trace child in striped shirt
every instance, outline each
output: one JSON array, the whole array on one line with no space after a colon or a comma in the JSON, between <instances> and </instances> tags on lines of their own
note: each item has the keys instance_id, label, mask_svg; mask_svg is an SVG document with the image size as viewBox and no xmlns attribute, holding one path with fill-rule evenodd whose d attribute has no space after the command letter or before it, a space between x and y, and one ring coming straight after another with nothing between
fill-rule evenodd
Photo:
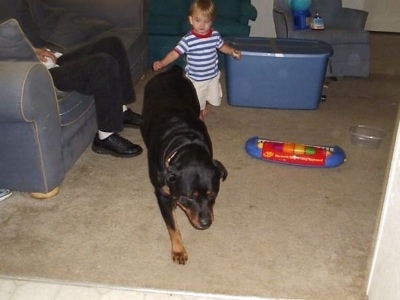
<instances>
[{"instance_id":1,"label":"child in striped shirt","mask_svg":"<svg viewBox=\"0 0 400 300\"><path fill-rule=\"evenodd\" d=\"M192 28L179 42L175 48L171 51L161 60L153 62L153 70L158 71L171 63L177 59L182 55L186 55L186 64L185 69L186 75L191 81L195 87L200 104L201 112L199 118L204 119L208 112L207 107L208 103L214 106L218 106L221 104L222 90L219 80L220 76L220 72L218 68L218 50L225 54L231 55L236 59L241 59L241 52L224 43L219 32L215 30L211 27L216 14L215 4L210 0L195 0L189 8L188 18Z\"/></svg>"}]
</instances>

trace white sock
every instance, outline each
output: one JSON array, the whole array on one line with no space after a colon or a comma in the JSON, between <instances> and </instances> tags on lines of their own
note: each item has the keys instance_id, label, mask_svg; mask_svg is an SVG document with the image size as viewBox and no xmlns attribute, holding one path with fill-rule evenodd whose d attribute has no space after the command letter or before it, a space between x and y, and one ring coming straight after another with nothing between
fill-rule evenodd
<instances>
[{"instance_id":1,"label":"white sock","mask_svg":"<svg viewBox=\"0 0 400 300\"><path fill-rule=\"evenodd\" d=\"M128 108L126 105L123 105L123 112L125 112Z\"/></svg>"},{"instance_id":2,"label":"white sock","mask_svg":"<svg viewBox=\"0 0 400 300\"><path fill-rule=\"evenodd\" d=\"M103 140L107 138L113 134L113 132L106 132L98 130L98 135L100 140Z\"/></svg>"}]
</instances>

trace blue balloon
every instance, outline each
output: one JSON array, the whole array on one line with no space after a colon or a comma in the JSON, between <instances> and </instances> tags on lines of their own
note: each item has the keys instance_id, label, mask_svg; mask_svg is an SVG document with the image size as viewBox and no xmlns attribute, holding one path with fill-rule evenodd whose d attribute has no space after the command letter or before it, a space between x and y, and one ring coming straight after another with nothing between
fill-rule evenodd
<instances>
[{"instance_id":1,"label":"blue balloon","mask_svg":"<svg viewBox=\"0 0 400 300\"><path fill-rule=\"evenodd\" d=\"M311 5L311 1L313 0L288 0L288 4L292 10L297 11L303 11L308 10Z\"/></svg>"}]
</instances>

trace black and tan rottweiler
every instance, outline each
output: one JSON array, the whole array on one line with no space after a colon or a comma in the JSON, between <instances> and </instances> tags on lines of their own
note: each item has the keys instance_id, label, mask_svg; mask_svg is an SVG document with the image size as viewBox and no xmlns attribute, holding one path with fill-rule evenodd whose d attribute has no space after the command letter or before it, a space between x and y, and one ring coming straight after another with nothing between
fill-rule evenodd
<instances>
[{"instance_id":1,"label":"black and tan rottweiler","mask_svg":"<svg viewBox=\"0 0 400 300\"><path fill-rule=\"evenodd\" d=\"M146 84L144 94L143 114L144 123L141 128L141 133L147 149L149 174L150 179L154 188L160 210L168 230L171 242L171 252L173 261L184 265L188 258L176 220L175 210L178 205L185 213L193 227L197 229L207 229L214 220L213 208L220 186L220 181L227 178L227 170L221 163L213 158L211 141L204 122L199 119L200 108L195 89L192 84L185 76L181 67L173 66L173 67L157 75Z\"/></svg>"}]
</instances>

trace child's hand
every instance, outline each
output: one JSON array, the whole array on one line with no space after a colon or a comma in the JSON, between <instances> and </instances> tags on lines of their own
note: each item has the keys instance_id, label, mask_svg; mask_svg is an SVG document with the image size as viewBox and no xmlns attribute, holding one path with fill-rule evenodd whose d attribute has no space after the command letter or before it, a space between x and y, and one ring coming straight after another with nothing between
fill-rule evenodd
<instances>
[{"instance_id":1,"label":"child's hand","mask_svg":"<svg viewBox=\"0 0 400 300\"><path fill-rule=\"evenodd\" d=\"M154 71L156 72L160 70L164 67L161 61L156 61L152 64L154 65L152 66Z\"/></svg>"},{"instance_id":2,"label":"child's hand","mask_svg":"<svg viewBox=\"0 0 400 300\"><path fill-rule=\"evenodd\" d=\"M232 55L234 59L240 60L241 58L241 52L238 50L234 49L232 52Z\"/></svg>"}]
</instances>

